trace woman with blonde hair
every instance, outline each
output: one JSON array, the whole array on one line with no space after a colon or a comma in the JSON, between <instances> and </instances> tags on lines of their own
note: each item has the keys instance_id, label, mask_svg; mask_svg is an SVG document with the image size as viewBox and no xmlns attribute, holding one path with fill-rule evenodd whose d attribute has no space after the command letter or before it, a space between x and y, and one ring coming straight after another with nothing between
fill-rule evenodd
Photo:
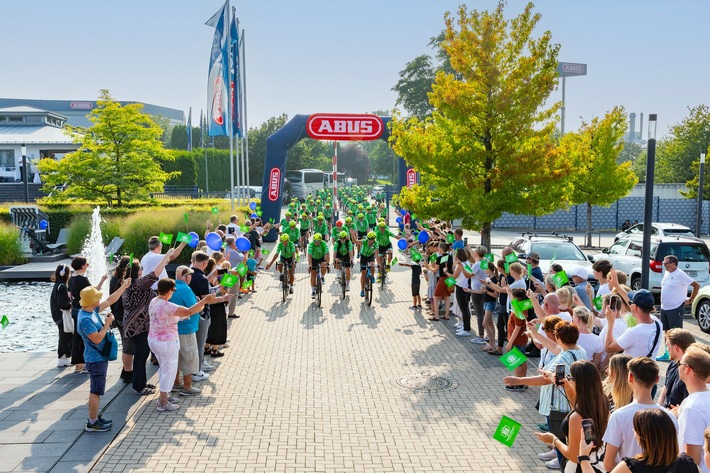
<instances>
[{"instance_id":1,"label":"woman with blonde hair","mask_svg":"<svg viewBox=\"0 0 710 473\"><path fill-rule=\"evenodd\" d=\"M584 306L578 306L573 309L572 313L573 323L578 329L580 334L578 341L578 345L584 349L594 365L599 368L601 364L602 356L604 349L603 343L599 336L591 332L594 322L594 315Z\"/></svg>"},{"instance_id":2,"label":"woman with blonde hair","mask_svg":"<svg viewBox=\"0 0 710 473\"><path fill-rule=\"evenodd\" d=\"M576 305L573 299L574 289L570 286L563 286L555 291L560 301L559 311L562 312L564 311L569 313L571 317L573 315L572 311Z\"/></svg>"},{"instance_id":3,"label":"woman with blonde hair","mask_svg":"<svg viewBox=\"0 0 710 473\"><path fill-rule=\"evenodd\" d=\"M607 370L608 377L603 381L604 394L608 397L611 411L625 406L632 402L633 395L630 384L628 382L628 376L629 372L627 364L633 358L629 355L621 353L611 356Z\"/></svg>"}]
</instances>

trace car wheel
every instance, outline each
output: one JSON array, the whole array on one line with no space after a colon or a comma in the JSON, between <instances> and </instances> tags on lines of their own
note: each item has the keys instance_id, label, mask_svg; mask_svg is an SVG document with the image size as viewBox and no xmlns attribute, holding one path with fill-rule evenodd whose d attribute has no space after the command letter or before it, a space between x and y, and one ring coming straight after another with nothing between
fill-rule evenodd
<instances>
[{"instance_id":1,"label":"car wheel","mask_svg":"<svg viewBox=\"0 0 710 473\"><path fill-rule=\"evenodd\" d=\"M638 276L633 276L631 280L631 288L633 291L637 291L641 289L642 289L641 282L641 278Z\"/></svg>"},{"instance_id":2,"label":"car wheel","mask_svg":"<svg viewBox=\"0 0 710 473\"><path fill-rule=\"evenodd\" d=\"M710 333L710 300L704 298L697 306L695 315L699 325L702 331L706 333Z\"/></svg>"}]
</instances>

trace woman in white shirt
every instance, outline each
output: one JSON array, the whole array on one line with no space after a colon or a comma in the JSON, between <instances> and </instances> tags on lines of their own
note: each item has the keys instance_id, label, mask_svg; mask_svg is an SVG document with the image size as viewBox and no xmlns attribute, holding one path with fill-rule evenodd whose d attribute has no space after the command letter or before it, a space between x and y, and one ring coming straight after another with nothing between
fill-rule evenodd
<instances>
[{"instance_id":1,"label":"woman in white shirt","mask_svg":"<svg viewBox=\"0 0 710 473\"><path fill-rule=\"evenodd\" d=\"M593 328L594 318L593 314L585 306L578 306L573 309L573 322L579 331L578 345L584 349L592 362L599 369L601 365L602 356L604 349L602 341L599 336L590 332L590 328Z\"/></svg>"}]
</instances>

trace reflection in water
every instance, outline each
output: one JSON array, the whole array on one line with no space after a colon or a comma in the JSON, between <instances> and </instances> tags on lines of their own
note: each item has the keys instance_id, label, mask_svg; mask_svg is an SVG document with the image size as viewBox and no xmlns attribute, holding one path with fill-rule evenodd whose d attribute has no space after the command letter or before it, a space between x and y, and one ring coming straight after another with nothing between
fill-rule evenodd
<instances>
[{"instance_id":1,"label":"reflection in water","mask_svg":"<svg viewBox=\"0 0 710 473\"><path fill-rule=\"evenodd\" d=\"M4 329L0 329L0 352L26 352L55 351L57 347L57 328L51 317L49 306L49 301L53 282L28 281L10 283L4 282L0 283L0 317L5 313L11 323Z\"/></svg>"}]
</instances>

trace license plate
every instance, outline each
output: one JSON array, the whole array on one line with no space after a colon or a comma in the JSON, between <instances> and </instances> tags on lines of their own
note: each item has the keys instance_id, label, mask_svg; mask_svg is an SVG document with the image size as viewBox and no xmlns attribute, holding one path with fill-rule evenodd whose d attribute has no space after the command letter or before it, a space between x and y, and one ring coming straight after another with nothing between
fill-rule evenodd
<instances>
[{"instance_id":1,"label":"license plate","mask_svg":"<svg viewBox=\"0 0 710 473\"><path fill-rule=\"evenodd\" d=\"M697 277L698 274L697 271L686 271L686 274L689 276L694 278Z\"/></svg>"}]
</instances>

